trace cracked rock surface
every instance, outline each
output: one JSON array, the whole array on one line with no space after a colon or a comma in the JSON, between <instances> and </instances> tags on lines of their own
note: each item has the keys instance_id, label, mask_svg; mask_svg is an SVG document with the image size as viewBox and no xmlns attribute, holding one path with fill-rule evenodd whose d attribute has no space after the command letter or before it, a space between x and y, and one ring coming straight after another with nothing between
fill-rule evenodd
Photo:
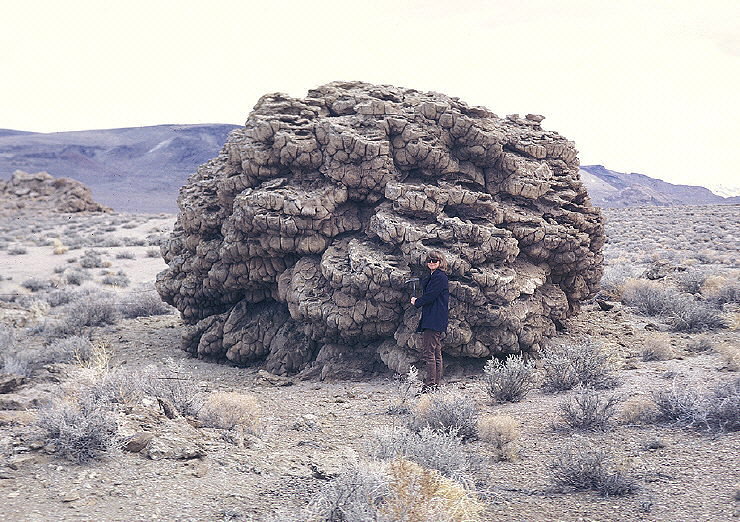
<instances>
[{"instance_id":1,"label":"cracked rock surface","mask_svg":"<svg viewBox=\"0 0 740 522\"><path fill-rule=\"evenodd\" d=\"M277 375L302 371L325 378L336 372L351 376L384 365L399 372L418 359L419 339L414 334L420 312L409 304L410 290L403 283L410 277L424 275L424 259L433 248L444 251L449 262L450 324L444 343L447 355L471 358L535 351L561 320L578 310L579 302L594 294L602 273L603 220L578 178L578 159L574 144L555 132L542 130L540 115L498 117L490 111L441 94L354 82L334 82L310 91L305 99L295 99L281 93L262 96L242 129L233 131L218 157L200 167L180 191L178 223L162 251L169 268L158 276L157 287L164 300L178 308L190 327L183 348L201 357L224 358L241 365L259 363Z\"/></svg>"}]
</instances>

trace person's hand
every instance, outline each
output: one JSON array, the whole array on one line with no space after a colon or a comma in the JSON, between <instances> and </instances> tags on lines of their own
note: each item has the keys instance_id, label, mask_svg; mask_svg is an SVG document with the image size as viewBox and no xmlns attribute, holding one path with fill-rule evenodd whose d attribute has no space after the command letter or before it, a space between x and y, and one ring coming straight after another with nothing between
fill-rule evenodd
<instances>
[{"instance_id":1,"label":"person's hand","mask_svg":"<svg viewBox=\"0 0 740 522\"><path fill-rule=\"evenodd\" d=\"M415 304L417 298L412 296L410 301L412 305L416 305Z\"/></svg>"}]
</instances>

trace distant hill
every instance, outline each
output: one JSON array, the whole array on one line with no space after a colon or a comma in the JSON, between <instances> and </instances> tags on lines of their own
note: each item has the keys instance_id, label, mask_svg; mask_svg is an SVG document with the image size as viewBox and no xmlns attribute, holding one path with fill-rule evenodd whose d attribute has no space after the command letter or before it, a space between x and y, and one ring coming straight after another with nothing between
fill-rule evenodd
<instances>
[{"instance_id":1,"label":"distant hill","mask_svg":"<svg viewBox=\"0 0 740 522\"><path fill-rule=\"evenodd\" d=\"M580 175L581 179L588 191L594 205L604 207L655 206L720 204L735 204L740 203L740 197L722 197L701 186L676 185L641 174L633 173L622 173L610 170L601 165L587 165L581 166Z\"/></svg>"},{"instance_id":2,"label":"distant hill","mask_svg":"<svg viewBox=\"0 0 740 522\"><path fill-rule=\"evenodd\" d=\"M216 156L225 142L228 134L238 126L222 124L204 124L200 125L166 125L132 128L51 133L33 133L0 129L0 178L8 179L16 169L32 173L46 171L57 177L68 177L82 182L90 188L96 201L120 211L143 212L177 212L176 200L179 189L199 165Z\"/></svg>"},{"instance_id":3,"label":"distant hill","mask_svg":"<svg viewBox=\"0 0 740 522\"><path fill-rule=\"evenodd\" d=\"M56 177L68 177L82 182L90 188L95 200L118 211L139 212L178 212L176 201L179 189L198 166L215 157L226 141L228 134L239 126L224 124L200 124L196 125L164 125L144 127L52 133L40 133L0 129L0 179L8 179L17 169L32 173L46 171ZM626 174L610 170L601 165L581 166L580 175L595 205L606 207L649 205L659 206L740 203L740 197L723 198L703 187L672 184L640 174Z\"/></svg>"}]
</instances>

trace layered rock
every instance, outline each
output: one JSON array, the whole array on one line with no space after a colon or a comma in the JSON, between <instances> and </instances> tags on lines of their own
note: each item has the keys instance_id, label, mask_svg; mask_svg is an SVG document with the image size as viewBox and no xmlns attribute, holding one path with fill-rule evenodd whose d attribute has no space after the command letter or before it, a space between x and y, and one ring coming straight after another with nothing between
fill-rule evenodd
<instances>
[{"instance_id":1,"label":"layered rock","mask_svg":"<svg viewBox=\"0 0 740 522\"><path fill-rule=\"evenodd\" d=\"M537 350L544 337L554 334L556 324L578 309L578 302L592 296L600 279L604 238L602 218L579 181L577 153L572 142L540 127L543 117L536 115L499 117L484 108L468 106L457 98L388 86L335 82L310 91L304 100L273 93L261 98L242 129L233 131L219 156L199 168L180 191L178 223L162 251L169 268L158 276L158 291L191 324L183 348L201 356L225 358L241 365L261 361L274 373L290 373L309 368L324 375L326 367L364 368L380 360L397 372L418 358L418 310L409 305L408 277L423 275L425 257L434 248L445 252L449 262L450 294L450 326L444 344L449 355L478 358Z\"/></svg>"},{"instance_id":2,"label":"layered rock","mask_svg":"<svg viewBox=\"0 0 740 522\"><path fill-rule=\"evenodd\" d=\"M44 210L66 213L87 212L111 212L109 208L103 206L94 201L90 189L78 181L67 178L55 178L47 172L41 172L30 174L17 169L8 182L0 180L0 206L11 209Z\"/></svg>"}]
</instances>

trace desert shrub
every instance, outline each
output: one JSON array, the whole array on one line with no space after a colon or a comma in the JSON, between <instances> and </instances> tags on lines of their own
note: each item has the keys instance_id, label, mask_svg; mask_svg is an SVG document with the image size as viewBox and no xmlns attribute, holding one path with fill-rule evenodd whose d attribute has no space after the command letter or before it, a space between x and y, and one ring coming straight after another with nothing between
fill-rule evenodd
<instances>
[{"instance_id":1,"label":"desert shrub","mask_svg":"<svg viewBox=\"0 0 740 522\"><path fill-rule=\"evenodd\" d=\"M175 407L180 414L195 417L197 417L203 405L203 399L201 391L197 384L187 377L180 376L178 372L162 369L157 370L153 370L146 375L147 379L144 384L144 390L146 394L168 401Z\"/></svg>"},{"instance_id":2,"label":"desert shrub","mask_svg":"<svg viewBox=\"0 0 740 522\"><path fill-rule=\"evenodd\" d=\"M26 247L22 246L14 246L7 249L7 254L10 255L24 255L28 252Z\"/></svg>"},{"instance_id":3,"label":"desert shrub","mask_svg":"<svg viewBox=\"0 0 740 522\"><path fill-rule=\"evenodd\" d=\"M683 272L677 273L674 277L675 284L681 291L690 293L691 294L698 294L710 274L706 269L691 268Z\"/></svg>"},{"instance_id":4,"label":"desert shrub","mask_svg":"<svg viewBox=\"0 0 740 522\"><path fill-rule=\"evenodd\" d=\"M117 368L103 373L89 388L88 392L99 400L111 403L122 404L133 404L139 402L146 394L151 374L154 370L149 368L134 370Z\"/></svg>"},{"instance_id":5,"label":"desert shrub","mask_svg":"<svg viewBox=\"0 0 740 522\"><path fill-rule=\"evenodd\" d=\"M37 425L40 429L44 443L53 446L56 450L56 454L78 463L82 463L99 459L118 445L118 428L116 420L104 402L97 400L89 394L83 393L76 397L54 402L49 406L38 411Z\"/></svg>"},{"instance_id":6,"label":"desert shrub","mask_svg":"<svg viewBox=\"0 0 740 522\"><path fill-rule=\"evenodd\" d=\"M76 292L74 301L62 307L62 312L57 318L48 320L33 332L44 336L53 337L62 337L72 335L79 335L87 327L98 327L116 323L120 317L114 301L112 295L108 293L89 288Z\"/></svg>"},{"instance_id":7,"label":"desert shrub","mask_svg":"<svg viewBox=\"0 0 740 522\"><path fill-rule=\"evenodd\" d=\"M109 239L105 239L102 243L102 246L108 248L124 246L122 240L113 238L107 238Z\"/></svg>"},{"instance_id":8,"label":"desert shrub","mask_svg":"<svg viewBox=\"0 0 740 522\"><path fill-rule=\"evenodd\" d=\"M666 310L666 314L668 317L673 331L684 332L698 332L727 327L726 322L720 313L705 303L686 295L679 295L674 301L670 309Z\"/></svg>"},{"instance_id":9,"label":"desert shrub","mask_svg":"<svg viewBox=\"0 0 740 522\"><path fill-rule=\"evenodd\" d=\"M68 270L65 274L65 278L68 284L80 286L84 282L90 280L91 278L90 274L82 270L75 269L73 270Z\"/></svg>"},{"instance_id":10,"label":"desert shrub","mask_svg":"<svg viewBox=\"0 0 740 522\"><path fill-rule=\"evenodd\" d=\"M82 327L94 327L115 324L119 318L116 306L112 296L106 292L97 293L77 294L85 297L79 301L72 303L65 308L65 316L67 321L74 329L78 329Z\"/></svg>"},{"instance_id":11,"label":"desert shrub","mask_svg":"<svg viewBox=\"0 0 740 522\"><path fill-rule=\"evenodd\" d=\"M518 455L518 450L517 441L520 436L521 426L519 422L511 416L505 415L489 415L481 418L478 423L478 433L479 438L493 445L499 460L515 460Z\"/></svg>"},{"instance_id":12,"label":"desert shrub","mask_svg":"<svg viewBox=\"0 0 740 522\"><path fill-rule=\"evenodd\" d=\"M54 267L53 272L56 274L63 274L66 269L66 267L61 265Z\"/></svg>"},{"instance_id":13,"label":"desert shrub","mask_svg":"<svg viewBox=\"0 0 740 522\"><path fill-rule=\"evenodd\" d=\"M604 450L600 448L593 448L587 444L573 444L563 450L549 466L552 481L556 487L572 489L578 491L595 490L603 496L621 496L634 493L639 489L635 479L618 471L611 461L611 456Z\"/></svg>"},{"instance_id":14,"label":"desert shrub","mask_svg":"<svg viewBox=\"0 0 740 522\"><path fill-rule=\"evenodd\" d=\"M172 312L173 308L166 304L154 290L148 291L140 290L123 295L117 303L118 309L122 316L126 318L146 317L158 315L165 315Z\"/></svg>"},{"instance_id":15,"label":"desert shrub","mask_svg":"<svg viewBox=\"0 0 740 522\"><path fill-rule=\"evenodd\" d=\"M731 303L735 304L740 303L740 278L736 277L728 277L714 276L707 279L702 289L702 293L710 302L716 306L721 307L726 304Z\"/></svg>"},{"instance_id":16,"label":"desert shrub","mask_svg":"<svg viewBox=\"0 0 740 522\"><path fill-rule=\"evenodd\" d=\"M740 371L740 347L733 345L719 345L716 349L716 351L720 356L725 368L730 371Z\"/></svg>"},{"instance_id":17,"label":"desert shrub","mask_svg":"<svg viewBox=\"0 0 740 522\"><path fill-rule=\"evenodd\" d=\"M641 353L643 361L662 361L671 359L675 356L673 349L670 344L668 336L662 335L653 335L646 339L642 348Z\"/></svg>"},{"instance_id":18,"label":"desert shrub","mask_svg":"<svg viewBox=\"0 0 740 522\"><path fill-rule=\"evenodd\" d=\"M140 238L128 237L124 237L122 240L124 245L127 246L146 246L147 242L145 239Z\"/></svg>"},{"instance_id":19,"label":"desert shrub","mask_svg":"<svg viewBox=\"0 0 740 522\"><path fill-rule=\"evenodd\" d=\"M361 462L347 465L343 472L326 484L316 496L312 499L307 507L297 520L360 521L378 520L378 508L390 494L389 477L386 464L374 462Z\"/></svg>"},{"instance_id":20,"label":"desert shrub","mask_svg":"<svg viewBox=\"0 0 740 522\"><path fill-rule=\"evenodd\" d=\"M630 279L634 279L638 276L640 271L638 267L629 264L622 263L618 264L605 266L602 278L600 282L600 292L605 297L613 299L618 299L621 297L624 284Z\"/></svg>"},{"instance_id":21,"label":"desert shrub","mask_svg":"<svg viewBox=\"0 0 740 522\"><path fill-rule=\"evenodd\" d=\"M16 344L18 340L17 329L0 324L0 354L7 353L16 349Z\"/></svg>"},{"instance_id":22,"label":"desert shrub","mask_svg":"<svg viewBox=\"0 0 740 522\"><path fill-rule=\"evenodd\" d=\"M134 252L130 251L121 251L116 254L116 259L135 259L136 257Z\"/></svg>"},{"instance_id":23,"label":"desert shrub","mask_svg":"<svg viewBox=\"0 0 740 522\"><path fill-rule=\"evenodd\" d=\"M62 288L47 293L43 296L44 300L48 303L50 307L57 307L68 304L76 297L76 293L70 289L66 288Z\"/></svg>"},{"instance_id":24,"label":"desert shrub","mask_svg":"<svg viewBox=\"0 0 740 522\"><path fill-rule=\"evenodd\" d=\"M111 286L120 287L126 287L130 284L130 280L124 271L120 271L115 274L108 274L104 276L101 280L102 284Z\"/></svg>"},{"instance_id":25,"label":"desert shrub","mask_svg":"<svg viewBox=\"0 0 740 522\"><path fill-rule=\"evenodd\" d=\"M476 438L477 432L477 409L472 399L458 392L445 389L440 390L422 396L413 410L409 424L412 429L418 431L426 427L440 431L456 430L459 436L464 440Z\"/></svg>"},{"instance_id":26,"label":"desert shrub","mask_svg":"<svg viewBox=\"0 0 740 522\"><path fill-rule=\"evenodd\" d=\"M399 401L388 407L387 414L406 414L410 413L409 405L412 401L420 392L422 388L422 383L418 376L418 371L416 367L412 365L405 376L398 374L394 377L395 387L399 395Z\"/></svg>"},{"instance_id":27,"label":"desert shrub","mask_svg":"<svg viewBox=\"0 0 740 522\"><path fill-rule=\"evenodd\" d=\"M27 279L20 284L32 292L36 292L42 290L48 289L51 285L50 281L39 278L33 278Z\"/></svg>"},{"instance_id":28,"label":"desert shrub","mask_svg":"<svg viewBox=\"0 0 740 522\"><path fill-rule=\"evenodd\" d=\"M681 427L712 431L736 431L740 429L740 379L736 379L732 382L718 385L713 391L703 395L686 385L680 385L674 381L672 388L655 394L653 399L658 409L658 415L657 420Z\"/></svg>"},{"instance_id":29,"label":"desert shrub","mask_svg":"<svg viewBox=\"0 0 740 522\"><path fill-rule=\"evenodd\" d=\"M723 431L740 431L740 378L737 378L730 382L718 385L706 398L707 408L707 414L706 419L709 426L716 430Z\"/></svg>"},{"instance_id":30,"label":"desert shrub","mask_svg":"<svg viewBox=\"0 0 740 522\"><path fill-rule=\"evenodd\" d=\"M255 396L230 392L215 392L209 395L199 412L198 416L205 426L224 429L242 428L250 432L254 433L259 423L260 413L258 403Z\"/></svg>"},{"instance_id":31,"label":"desert shrub","mask_svg":"<svg viewBox=\"0 0 740 522\"><path fill-rule=\"evenodd\" d=\"M694 339L690 340L686 347L688 351L696 353L700 353L705 352L712 350L714 346L712 341L709 337L705 336L699 336Z\"/></svg>"},{"instance_id":32,"label":"desert shrub","mask_svg":"<svg viewBox=\"0 0 740 522\"><path fill-rule=\"evenodd\" d=\"M535 368L531 362L525 362L521 355L509 355L504 362L494 358L490 359L485 365L483 382L487 393L495 402L520 402L535 385Z\"/></svg>"},{"instance_id":33,"label":"desert shrub","mask_svg":"<svg viewBox=\"0 0 740 522\"><path fill-rule=\"evenodd\" d=\"M566 427L579 430L595 430L608 431L612 426L612 420L616 413L616 407L623 400L615 394L605 395L589 388L579 388L574 395L560 403L559 407L561 420L565 423Z\"/></svg>"},{"instance_id":34,"label":"desert shrub","mask_svg":"<svg viewBox=\"0 0 740 522\"><path fill-rule=\"evenodd\" d=\"M88 338L77 336L73 336L66 338L53 340L44 351L47 363L67 363L75 361L84 362L90 361L94 355L94 346Z\"/></svg>"},{"instance_id":35,"label":"desert shrub","mask_svg":"<svg viewBox=\"0 0 740 522\"><path fill-rule=\"evenodd\" d=\"M670 389L657 391L653 396L653 400L657 408L656 421L669 423L683 427L702 427L706 426L705 417L705 411L702 399L699 393L692 386L680 385L675 380Z\"/></svg>"},{"instance_id":36,"label":"desert shrub","mask_svg":"<svg viewBox=\"0 0 740 522\"><path fill-rule=\"evenodd\" d=\"M146 256L150 258L155 258L160 257L161 253L159 248L148 248L146 251Z\"/></svg>"},{"instance_id":37,"label":"desert shrub","mask_svg":"<svg viewBox=\"0 0 740 522\"><path fill-rule=\"evenodd\" d=\"M681 294L678 290L673 287L666 285L656 281L631 279L625 283L624 289L622 295L622 302L637 309L639 313L649 316L655 316L663 314L672 308L674 302Z\"/></svg>"},{"instance_id":38,"label":"desert shrub","mask_svg":"<svg viewBox=\"0 0 740 522\"><path fill-rule=\"evenodd\" d=\"M463 449L461 438L453 430L447 431L436 431L429 428L423 428L420 432L415 432L403 427L386 427L376 430L368 443L368 451L371 456L383 460L390 460L402 458L415 462L424 467L437 470L445 476L462 484L471 484L470 477L471 462L470 458Z\"/></svg>"},{"instance_id":39,"label":"desert shrub","mask_svg":"<svg viewBox=\"0 0 740 522\"><path fill-rule=\"evenodd\" d=\"M0 369L2 373L7 374L29 377L33 374L34 368L28 352L4 353L0 359Z\"/></svg>"},{"instance_id":40,"label":"desert shrub","mask_svg":"<svg viewBox=\"0 0 740 522\"><path fill-rule=\"evenodd\" d=\"M543 389L547 391L562 391L571 389L579 385L599 389L615 387L618 383L615 366L605 353L593 344L585 342L553 346L544 350L542 359L543 383Z\"/></svg>"},{"instance_id":41,"label":"desert shrub","mask_svg":"<svg viewBox=\"0 0 740 522\"><path fill-rule=\"evenodd\" d=\"M104 266L104 264L101 255L97 251L93 250L86 250L83 255L79 260L80 266L87 269L94 268L100 268Z\"/></svg>"}]
</instances>

